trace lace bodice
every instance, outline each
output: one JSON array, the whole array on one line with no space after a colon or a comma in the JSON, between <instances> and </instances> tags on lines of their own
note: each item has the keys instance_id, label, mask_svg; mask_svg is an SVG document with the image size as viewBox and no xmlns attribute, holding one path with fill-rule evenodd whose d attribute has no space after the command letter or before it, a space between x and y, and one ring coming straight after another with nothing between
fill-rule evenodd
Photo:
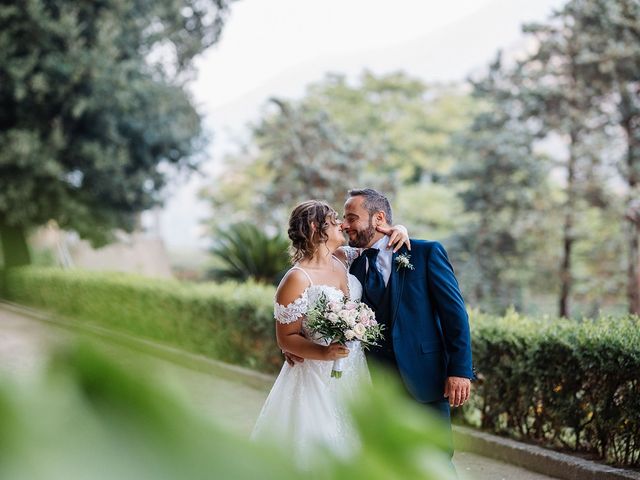
<instances>
[{"instance_id":1,"label":"lace bodice","mask_svg":"<svg viewBox=\"0 0 640 480\"><path fill-rule=\"evenodd\" d=\"M330 301L339 301L343 299L344 295L341 289L330 285L314 284L308 273L302 268L296 266L292 268L301 270L307 277L309 281L309 285L296 300L285 306L274 300L274 316L277 321L284 324L288 324L299 320L303 317L302 330L306 337L317 343L326 343L313 335L306 325L306 314L311 305L312 306L323 292ZM357 278L348 272L345 266L345 273L347 276L347 280L349 299L355 301L360 301L363 291L363 287ZM349 266L358 255L358 250L345 246L346 259Z\"/></svg>"},{"instance_id":2,"label":"lace bodice","mask_svg":"<svg viewBox=\"0 0 640 480\"><path fill-rule=\"evenodd\" d=\"M278 322L287 324L298 320L305 315L310 306L324 293L329 300L342 300L344 295L341 290L333 286L310 284L295 301L285 306L274 301L274 317ZM350 300L359 301L362 295L362 286L356 277L352 274L348 274L349 296Z\"/></svg>"}]
</instances>

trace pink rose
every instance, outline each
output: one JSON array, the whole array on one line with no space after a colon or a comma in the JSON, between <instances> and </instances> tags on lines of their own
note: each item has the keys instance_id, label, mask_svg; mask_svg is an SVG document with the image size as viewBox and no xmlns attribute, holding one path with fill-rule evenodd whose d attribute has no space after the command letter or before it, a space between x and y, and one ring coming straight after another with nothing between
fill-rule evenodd
<instances>
[{"instance_id":1,"label":"pink rose","mask_svg":"<svg viewBox=\"0 0 640 480\"><path fill-rule=\"evenodd\" d=\"M330 310L334 312L338 312L341 310L342 306L340 302L332 301L330 303L329 301L329 306Z\"/></svg>"},{"instance_id":2,"label":"pink rose","mask_svg":"<svg viewBox=\"0 0 640 480\"><path fill-rule=\"evenodd\" d=\"M357 308L358 306L357 302L349 301L345 303L345 309L349 310L353 310Z\"/></svg>"}]
</instances>

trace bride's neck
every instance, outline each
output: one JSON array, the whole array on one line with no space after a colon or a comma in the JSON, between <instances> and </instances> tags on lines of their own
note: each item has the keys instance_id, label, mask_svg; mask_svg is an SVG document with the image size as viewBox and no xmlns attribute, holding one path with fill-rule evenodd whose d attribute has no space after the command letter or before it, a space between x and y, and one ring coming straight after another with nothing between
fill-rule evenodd
<instances>
[{"instance_id":1,"label":"bride's neck","mask_svg":"<svg viewBox=\"0 0 640 480\"><path fill-rule=\"evenodd\" d=\"M300 264L307 267L320 269L327 268L332 266L332 251L325 245L321 245L311 258L300 262Z\"/></svg>"}]
</instances>

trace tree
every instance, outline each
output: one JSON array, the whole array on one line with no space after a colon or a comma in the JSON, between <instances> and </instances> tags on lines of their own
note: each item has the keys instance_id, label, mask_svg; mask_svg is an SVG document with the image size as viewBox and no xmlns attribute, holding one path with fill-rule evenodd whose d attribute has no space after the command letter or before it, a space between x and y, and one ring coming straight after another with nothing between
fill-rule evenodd
<instances>
[{"instance_id":1,"label":"tree","mask_svg":"<svg viewBox=\"0 0 640 480\"><path fill-rule=\"evenodd\" d=\"M576 284L576 247L584 251L578 243L593 237L593 230L587 231L580 224L581 220L598 217L587 212L594 208L613 216L619 203L619 184L614 177L620 172L627 187L625 206L617 215L626 217L628 250L627 277L629 311L640 312L640 213L638 207L640 172L640 128L639 76L640 72L640 4L634 0L607 2L600 0L572 0L543 24L526 26L525 31L533 35L537 42L537 49L518 66L519 93L526 98L523 121L534 118L539 122L541 138L554 134L566 139L568 156L559 163L565 171L565 200L563 204L563 250L560 274L561 288L559 303L560 316L570 315L569 301ZM608 165L615 154L619 136L625 139L626 154L620 155L617 168ZM594 255L580 266L593 271ZM618 239L611 235L607 241L618 244ZM582 229L588 235L579 237ZM618 125L618 133L611 125ZM618 232L615 225L610 231Z\"/></svg>"},{"instance_id":2,"label":"tree","mask_svg":"<svg viewBox=\"0 0 640 480\"><path fill-rule=\"evenodd\" d=\"M578 32L581 43L581 49L576 59L577 68L581 76L587 78L595 90L602 110L621 131L625 148L619 158L618 169L626 185L625 205L621 213L626 222L627 262L627 295L629 312L640 314L640 3L636 0L571 0L561 12L572 19L574 32Z\"/></svg>"},{"instance_id":3,"label":"tree","mask_svg":"<svg viewBox=\"0 0 640 480\"><path fill-rule=\"evenodd\" d=\"M74 230L97 245L108 242L115 227L131 231L137 213L161 202L160 192L167 179L167 165L195 169L198 159L192 155L201 145L200 118L183 86L193 57L218 39L228 8L228 0L159 0L154 2L115 0L91 2L27 0L0 6L0 232L6 266L29 263L24 231L52 219L63 228Z\"/></svg>"},{"instance_id":4,"label":"tree","mask_svg":"<svg viewBox=\"0 0 640 480\"><path fill-rule=\"evenodd\" d=\"M560 208L563 216L561 258L559 275L560 285L558 312L561 317L571 316L570 301L575 281L574 266L575 245L577 241L577 218L584 200L588 200L587 192L591 192L591 200L603 203L604 198L597 179L593 179L594 164L585 147L589 136L602 127L603 118L597 115L593 105L594 95L589 79L579 73L576 62L581 48L580 34L573 27L573 19L559 11L544 24L527 24L523 30L536 38L537 49L518 65L513 75L523 102L521 117L523 122L533 119L537 121L538 137L545 138L552 134L559 135L566 145L567 150L565 159L555 158L556 168L562 168L564 179L563 189L565 198Z\"/></svg>"},{"instance_id":5,"label":"tree","mask_svg":"<svg viewBox=\"0 0 640 480\"><path fill-rule=\"evenodd\" d=\"M513 225L499 219L505 211L516 212L503 194L502 178L510 179L505 184L521 189L520 196L536 184L525 185L518 176L510 177L516 172L527 173L534 153L545 147L550 156L540 164L543 174L537 176L546 192L540 188L534 201L518 205L540 226L528 230L527 239L537 238L548 245L544 254L526 249L526 256L537 261L533 268L542 276L549 257L549 245L560 244L558 309L561 316L571 316L573 303L578 299L595 314L601 304L617 302L620 280L619 272L621 231L619 218L625 217L629 256L627 276L629 310L636 311L640 297L639 234L640 126L640 3L633 0L572 0L544 23L524 26L524 30L531 39L532 50L508 68L497 69L499 82L485 82L488 89L475 89L475 94L493 104L494 108L477 116L470 134L462 137L466 160L476 161L479 155L484 165L475 170L463 162L457 173L459 180L477 183L462 192L468 212L479 212L491 198L490 206L466 239L467 248L480 248L485 242L486 252L501 248L501 253L490 257L477 255L481 279L487 283L503 274L513 278L515 263L498 261L505 257L517 262L522 260L517 248L519 223L512 218ZM565 147L565 155L558 154L558 138ZM620 154L618 147L621 139L626 148ZM488 132L486 138L477 135L483 131ZM546 275L544 283L554 285ZM500 167L492 169L492 162Z\"/></svg>"},{"instance_id":6,"label":"tree","mask_svg":"<svg viewBox=\"0 0 640 480\"><path fill-rule=\"evenodd\" d=\"M369 148L363 139L350 137L334 123L326 112L312 109L304 104L296 106L278 99L270 99L277 108L275 115L265 118L254 130L256 140L265 156L265 160L271 173L271 181L262 191L264 201L261 205L264 216L274 218L279 206L286 205L290 207L301 201L312 198L325 200L337 208L344 202L347 191L360 176L359 171L378 165L382 165L382 158L375 149ZM378 179L374 185L389 190L391 186L389 181ZM283 222L287 217L280 217Z\"/></svg>"},{"instance_id":7,"label":"tree","mask_svg":"<svg viewBox=\"0 0 640 480\"><path fill-rule=\"evenodd\" d=\"M510 72L502 64L500 54L485 76L473 82L475 96L480 99L482 104L471 125L456 137L460 160L450 176L459 185L459 195L463 202L465 211L472 219L457 235L456 249L469 254L464 268L476 272L470 293L476 301L491 311L502 312L511 305L522 306L520 302L523 280L519 275L534 250L534 245L530 240L532 231L536 228L532 215L544 192L544 179L547 173L541 158L533 152L533 131L520 121L521 99L514 93Z\"/></svg>"},{"instance_id":8,"label":"tree","mask_svg":"<svg viewBox=\"0 0 640 480\"><path fill-rule=\"evenodd\" d=\"M359 185L367 169L382 165L383 159L375 148L368 146L364 140L347 135L323 110L311 108L303 102L296 103L274 98L268 104L269 108L262 119L251 128L251 141L240 154L226 158L230 166L211 188L203 191L202 195L210 200L217 212L210 224L215 229L220 212L227 212L232 215L234 220L259 220L264 227L280 230L286 223L291 208L301 201L313 198L326 201L335 208L341 208L348 189ZM367 184L393 192L393 181L384 176L370 179Z\"/></svg>"},{"instance_id":9,"label":"tree","mask_svg":"<svg viewBox=\"0 0 640 480\"><path fill-rule=\"evenodd\" d=\"M452 134L468 122L473 102L468 94L456 85L433 86L400 72L377 76L365 71L356 81L349 82L344 75L330 74L308 87L305 96L301 100L271 102L258 124L253 126L250 139L238 153L227 157L225 171L202 195L211 201L215 213L210 222L216 224L216 217L238 221L258 218L282 229L289 210L295 202L315 196L329 200L337 208L342 206L347 188L371 186L384 190L392 199L398 219L407 225L413 235L442 239L449 235L460 208L453 186L446 183L446 176L455 162L451 141Z\"/></svg>"},{"instance_id":10,"label":"tree","mask_svg":"<svg viewBox=\"0 0 640 480\"><path fill-rule=\"evenodd\" d=\"M396 72L377 76L365 70L356 83L350 83L344 75L329 74L323 80L308 86L305 103L312 107L324 109L337 124L348 134L364 139L383 153L386 159L383 171L396 173L400 182L405 185L418 183L423 180L429 180L436 183L448 173L455 161L450 145L451 134L457 131L468 123L468 113L473 103L471 97L456 84L446 85L429 85L402 72Z\"/></svg>"},{"instance_id":11,"label":"tree","mask_svg":"<svg viewBox=\"0 0 640 480\"><path fill-rule=\"evenodd\" d=\"M364 71L354 83L343 75L329 74L323 80L308 86L305 103L313 107L324 109L338 126L347 134L360 139L367 145L379 151L385 160L383 165L375 165L375 170L369 167L362 184L370 184L373 177L394 176L399 186L392 198L396 218L407 226L412 236L442 240L449 237L460 228L462 206L456 195L457 186L447 177L458 160L452 140L456 133L468 126L477 102L461 84L428 84L403 72L395 72L379 75Z\"/></svg>"}]
</instances>

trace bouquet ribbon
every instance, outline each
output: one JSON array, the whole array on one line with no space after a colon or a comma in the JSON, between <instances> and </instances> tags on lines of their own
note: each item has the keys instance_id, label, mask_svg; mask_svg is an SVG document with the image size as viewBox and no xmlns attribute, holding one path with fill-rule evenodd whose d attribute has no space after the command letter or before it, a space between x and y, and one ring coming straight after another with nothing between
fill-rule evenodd
<instances>
[{"instance_id":1,"label":"bouquet ribbon","mask_svg":"<svg viewBox=\"0 0 640 480\"><path fill-rule=\"evenodd\" d=\"M344 357L346 358L341 358L334 360L331 375L332 378L341 378L344 367L344 361L349 357ZM359 341L357 340L351 340L346 342L345 341L345 345L350 351L356 347Z\"/></svg>"}]
</instances>

